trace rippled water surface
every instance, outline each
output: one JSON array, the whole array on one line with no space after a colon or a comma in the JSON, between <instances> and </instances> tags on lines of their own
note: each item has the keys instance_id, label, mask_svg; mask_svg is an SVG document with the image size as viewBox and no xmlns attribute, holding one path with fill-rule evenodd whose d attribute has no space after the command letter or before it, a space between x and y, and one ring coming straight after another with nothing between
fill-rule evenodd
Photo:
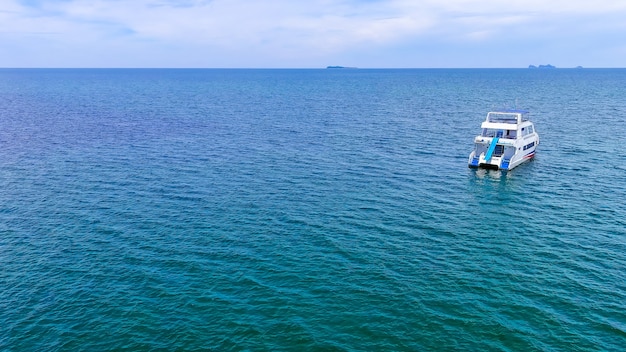
<instances>
[{"instance_id":1,"label":"rippled water surface","mask_svg":"<svg viewBox=\"0 0 626 352\"><path fill-rule=\"evenodd\" d=\"M624 351L626 342L626 69L494 70L1 70L0 76L0 349L11 351L140 350L397 350ZM467 169L467 156L487 110L516 102L530 110L541 140L536 159L507 173Z\"/></svg>"}]
</instances>

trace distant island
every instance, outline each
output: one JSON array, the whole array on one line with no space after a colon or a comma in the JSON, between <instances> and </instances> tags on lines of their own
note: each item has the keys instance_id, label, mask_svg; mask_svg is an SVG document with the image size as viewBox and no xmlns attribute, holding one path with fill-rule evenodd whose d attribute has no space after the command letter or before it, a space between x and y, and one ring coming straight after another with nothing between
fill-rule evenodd
<instances>
[{"instance_id":1,"label":"distant island","mask_svg":"<svg viewBox=\"0 0 626 352\"><path fill-rule=\"evenodd\" d=\"M531 69L552 69L556 68L556 67L550 64L546 64L548 65L539 65L537 66L533 65L529 65L528 68ZM581 69L584 67L580 66L576 66L575 69Z\"/></svg>"},{"instance_id":2,"label":"distant island","mask_svg":"<svg viewBox=\"0 0 626 352\"><path fill-rule=\"evenodd\" d=\"M537 66L533 65L529 65L529 67L527 68L534 69L538 69L536 68L543 69L552 69L556 68L556 67L550 64L546 64L548 65L541 65Z\"/></svg>"},{"instance_id":3,"label":"distant island","mask_svg":"<svg viewBox=\"0 0 626 352\"><path fill-rule=\"evenodd\" d=\"M330 69L355 69L358 67L354 67L338 66L328 66L325 68Z\"/></svg>"}]
</instances>

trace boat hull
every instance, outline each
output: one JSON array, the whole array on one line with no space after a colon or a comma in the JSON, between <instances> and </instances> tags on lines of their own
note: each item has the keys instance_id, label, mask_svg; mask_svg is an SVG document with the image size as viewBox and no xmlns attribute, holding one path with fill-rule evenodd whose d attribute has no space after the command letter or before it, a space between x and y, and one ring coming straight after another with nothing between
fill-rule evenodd
<instances>
[{"instance_id":1,"label":"boat hull","mask_svg":"<svg viewBox=\"0 0 626 352\"><path fill-rule=\"evenodd\" d=\"M482 142L477 142L475 149L471 153L468 160L468 168L482 168L487 169L508 171L534 158L539 142L538 136L534 136L509 145L502 145L503 152L497 156L489 156L485 151L486 147L486 143ZM531 147L525 147L531 145Z\"/></svg>"}]
</instances>

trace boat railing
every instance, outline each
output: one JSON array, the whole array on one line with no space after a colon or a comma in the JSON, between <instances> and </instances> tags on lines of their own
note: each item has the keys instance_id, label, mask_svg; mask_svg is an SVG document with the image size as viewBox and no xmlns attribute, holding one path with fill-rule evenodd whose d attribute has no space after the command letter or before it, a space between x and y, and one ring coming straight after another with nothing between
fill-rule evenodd
<instances>
[{"instance_id":1,"label":"boat railing","mask_svg":"<svg viewBox=\"0 0 626 352\"><path fill-rule=\"evenodd\" d=\"M515 119L494 118L490 118L486 121L492 123L498 123L513 124L517 124L518 122L518 121L515 117Z\"/></svg>"},{"instance_id":2,"label":"boat railing","mask_svg":"<svg viewBox=\"0 0 626 352\"><path fill-rule=\"evenodd\" d=\"M493 111L488 113L486 120L487 122L516 124L528 120L529 111L525 110L513 109L505 109L507 110Z\"/></svg>"},{"instance_id":3,"label":"boat railing","mask_svg":"<svg viewBox=\"0 0 626 352\"><path fill-rule=\"evenodd\" d=\"M516 124L518 123L520 118L520 114L515 113L495 112L489 112L486 120L487 122L496 123Z\"/></svg>"}]
</instances>

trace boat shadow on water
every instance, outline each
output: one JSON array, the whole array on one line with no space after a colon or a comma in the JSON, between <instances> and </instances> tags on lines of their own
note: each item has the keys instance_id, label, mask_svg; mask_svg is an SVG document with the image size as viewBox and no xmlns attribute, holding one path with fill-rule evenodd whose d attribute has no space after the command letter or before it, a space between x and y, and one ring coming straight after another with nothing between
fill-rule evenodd
<instances>
[{"instance_id":1,"label":"boat shadow on water","mask_svg":"<svg viewBox=\"0 0 626 352\"><path fill-rule=\"evenodd\" d=\"M538 186L538 180L541 176L539 171L541 167L540 160L532 160L517 167L513 170L506 171L480 168L476 169L468 169L467 186L467 195L469 202L479 209L479 218L492 217L484 214L493 212L498 214L510 211L512 204L517 203L527 198L530 191Z\"/></svg>"}]
</instances>

